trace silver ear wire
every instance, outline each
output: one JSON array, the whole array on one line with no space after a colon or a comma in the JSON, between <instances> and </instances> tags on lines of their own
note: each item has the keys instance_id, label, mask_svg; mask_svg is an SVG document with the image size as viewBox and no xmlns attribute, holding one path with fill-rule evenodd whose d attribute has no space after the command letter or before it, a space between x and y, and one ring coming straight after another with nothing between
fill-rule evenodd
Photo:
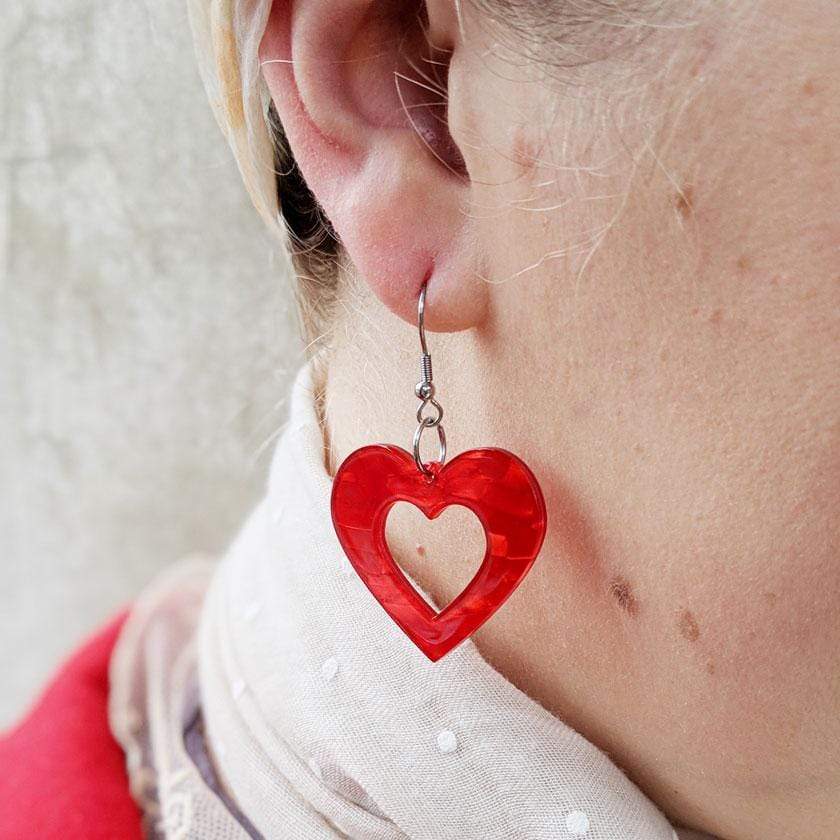
<instances>
[{"instance_id":1,"label":"silver ear wire","mask_svg":"<svg viewBox=\"0 0 840 840\"><path fill-rule=\"evenodd\" d=\"M413 441L413 456L418 469L428 477L434 477L434 473L420 458L420 444L423 431L428 428L437 428L439 447L438 465L443 466L446 456L446 436L442 425L443 413L442 407L435 397L431 356L428 350L425 333L425 311L427 284L426 280L421 288L418 301L418 329L421 347L421 380L415 385L415 394L421 401L416 413L418 424ZM423 411L430 404L435 410L435 415L424 415Z\"/></svg>"},{"instance_id":2,"label":"silver ear wire","mask_svg":"<svg viewBox=\"0 0 840 840\"><path fill-rule=\"evenodd\" d=\"M416 395L421 399L429 399L434 397L434 389L431 357L428 351L425 334L425 304L427 283L423 283L418 300L418 329L422 355L421 360L422 370L421 374L422 378L415 388Z\"/></svg>"}]
</instances>

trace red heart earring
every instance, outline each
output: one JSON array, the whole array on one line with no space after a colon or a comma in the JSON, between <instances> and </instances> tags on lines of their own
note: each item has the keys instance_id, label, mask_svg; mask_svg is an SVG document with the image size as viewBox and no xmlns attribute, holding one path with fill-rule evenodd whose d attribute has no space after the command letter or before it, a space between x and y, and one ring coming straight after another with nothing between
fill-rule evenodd
<instances>
[{"instance_id":1,"label":"red heart earring","mask_svg":"<svg viewBox=\"0 0 840 840\"><path fill-rule=\"evenodd\" d=\"M331 498L332 521L345 554L367 587L398 626L430 660L437 661L476 630L496 612L526 576L541 549L547 526L547 514L539 483L523 461L503 448L482 448L463 452L446 465L446 439L442 423L443 409L435 397L431 359L426 343L424 325L426 286L424 282L418 300L418 326L422 351L422 378L414 390L421 401L416 413L418 423L413 442L413 455L396 446L381 444L365 446L351 453L339 467L334 480ZM435 612L415 589L393 559L384 536L386 518L393 505L401 500L415 505L431 520L450 504L463 505L476 514L486 533L486 550L480 568L465 589L442 612ZM419 453L423 431L436 427L440 452L436 462L424 463ZM428 405L434 414L423 414Z\"/></svg>"}]
</instances>

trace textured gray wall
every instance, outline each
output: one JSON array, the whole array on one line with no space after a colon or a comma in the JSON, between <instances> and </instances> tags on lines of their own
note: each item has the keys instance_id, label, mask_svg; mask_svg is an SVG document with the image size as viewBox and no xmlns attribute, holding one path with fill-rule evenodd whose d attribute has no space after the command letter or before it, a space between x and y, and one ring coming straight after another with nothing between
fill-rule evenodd
<instances>
[{"instance_id":1,"label":"textured gray wall","mask_svg":"<svg viewBox=\"0 0 840 840\"><path fill-rule=\"evenodd\" d=\"M261 489L272 437L282 423L289 376L301 361L301 350L292 316L287 269L249 205L227 149L209 111L194 65L185 8L181 0L2 0L0 14L0 581L0 727L18 716L62 656L166 564L193 550L221 551Z\"/></svg>"}]
</instances>

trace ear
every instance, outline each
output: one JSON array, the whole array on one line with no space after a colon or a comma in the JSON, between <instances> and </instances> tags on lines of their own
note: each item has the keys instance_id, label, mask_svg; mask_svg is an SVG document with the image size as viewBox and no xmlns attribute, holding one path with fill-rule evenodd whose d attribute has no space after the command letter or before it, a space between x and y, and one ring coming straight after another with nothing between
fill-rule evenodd
<instances>
[{"instance_id":1,"label":"ear","mask_svg":"<svg viewBox=\"0 0 840 840\"><path fill-rule=\"evenodd\" d=\"M296 161L308 185L324 209L358 273L389 309L410 323L416 323L418 294L427 280L427 326L433 330L459 330L481 322L487 303L488 285L478 277L468 207L469 177L447 125L448 63L460 48L458 26L452 2L404 2L400 0L274 0L260 49L263 74Z\"/></svg>"}]
</instances>

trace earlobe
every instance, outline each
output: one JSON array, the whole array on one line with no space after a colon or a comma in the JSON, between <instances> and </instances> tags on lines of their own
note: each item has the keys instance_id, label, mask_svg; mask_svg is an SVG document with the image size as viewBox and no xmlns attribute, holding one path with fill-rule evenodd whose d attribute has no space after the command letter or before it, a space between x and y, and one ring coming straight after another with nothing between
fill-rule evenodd
<instances>
[{"instance_id":1,"label":"earlobe","mask_svg":"<svg viewBox=\"0 0 840 840\"><path fill-rule=\"evenodd\" d=\"M348 256L361 277L387 307L410 323L415 322L417 296L427 280L432 330L457 330L475 326L484 316L489 289L477 276L469 215L462 211L468 202L469 181L446 126L445 87L439 90L418 74L429 64L428 22L415 3L391 2L384 5L373 0L275 0L259 51L263 74L299 168L333 225ZM438 44L447 35L436 22Z\"/></svg>"}]
</instances>

